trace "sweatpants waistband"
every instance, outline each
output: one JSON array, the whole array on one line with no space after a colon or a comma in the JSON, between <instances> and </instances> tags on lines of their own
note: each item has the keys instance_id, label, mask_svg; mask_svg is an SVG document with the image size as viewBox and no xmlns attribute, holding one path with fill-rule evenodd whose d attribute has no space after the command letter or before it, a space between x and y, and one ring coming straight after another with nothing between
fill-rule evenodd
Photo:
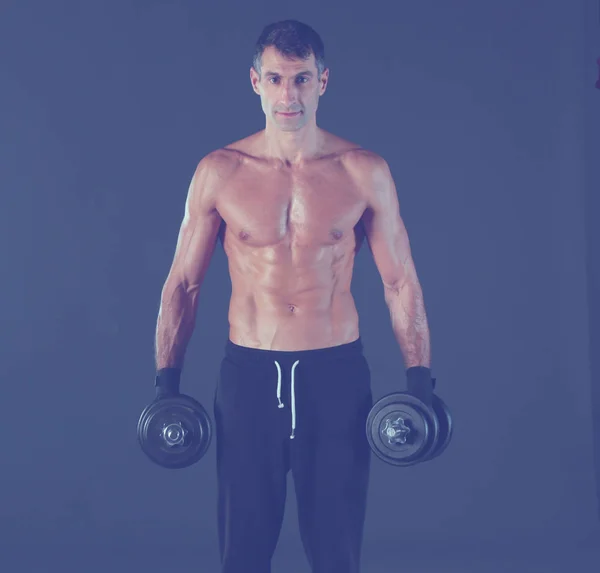
<instances>
[{"instance_id":1,"label":"sweatpants waistband","mask_svg":"<svg viewBox=\"0 0 600 573\"><path fill-rule=\"evenodd\" d=\"M328 362L334 360L349 358L363 353L363 348L362 339L359 337L354 341L340 345L322 348L305 350L291 351L259 349L238 345L227 339L225 346L225 356L239 363L251 362L256 363L272 363L276 361L280 363L289 363L298 360L306 364L317 364L321 362Z\"/></svg>"}]
</instances>

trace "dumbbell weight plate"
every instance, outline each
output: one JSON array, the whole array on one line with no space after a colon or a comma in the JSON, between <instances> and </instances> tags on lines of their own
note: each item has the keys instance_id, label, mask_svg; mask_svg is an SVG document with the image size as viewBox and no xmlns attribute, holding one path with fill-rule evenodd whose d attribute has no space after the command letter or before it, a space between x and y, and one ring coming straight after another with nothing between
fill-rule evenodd
<instances>
[{"instance_id":1,"label":"dumbbell weight plate","mask_svg":"<svg viewBox=\"0 0 600 573\"><path fill-rule=\"evenodd\" d=\"M438 437L439 428L437 419L433 411L417 398L405 392L398 392L384 396L374 404L368 416L366 426L367 439L371 448L375 455L388 464L399 466L409 466L419 463L435 447Z\"/></svg>"},{"instance_id":2,"label":"dumbbell weight plate","mask_svg":"<svg viewBox=\"0 0 600 573\"><path fill-rule=\"evenodd\" d=\"M448 446L451 441L453 433L453 420L449 409L445 402L438 396L434 393L433 398L433 408L439 423L439 437L435 447L431 451L428 457L424 461L429 461L441 455Z\"/></svg>"},{"instance_id":3,"label":"dumbbell weight plate","mask_svg":"<svg viewBox=\"0 0 600 573\"><path fill-rule=\"evenodd\" d=\"M210 444L212 436L212 426L208 414L202 405L194 399L183 394L173 397L154 401L144 409L138 421L137 432L138 441L145 454L155 463L163 467L171 469L178 469L187 467L199 461L205 454Z\"/></svg>"}]
</instances>

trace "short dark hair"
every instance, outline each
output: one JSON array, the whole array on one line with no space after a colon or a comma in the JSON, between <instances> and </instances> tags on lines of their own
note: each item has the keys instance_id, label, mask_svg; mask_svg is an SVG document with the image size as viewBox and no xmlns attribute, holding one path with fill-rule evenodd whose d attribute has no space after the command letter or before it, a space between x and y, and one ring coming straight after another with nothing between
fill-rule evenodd
<instances>
[{"instance_id":1,"label":"short dark hair","mask_svg":"<svg viewBox=\"0 0 600 573\"><path fill-rule=\"evenodd\" d=\"M262 54L267 47L272 46L285 57L291 59L308 59L311 53L314 55L319 77L325 69L325 58L324 45L320 36L312 27L295 20L284 20L267 25L263 30L258 39L255 48L253 60L253 66L260 76Z\"/></svg>"}]
</instances>

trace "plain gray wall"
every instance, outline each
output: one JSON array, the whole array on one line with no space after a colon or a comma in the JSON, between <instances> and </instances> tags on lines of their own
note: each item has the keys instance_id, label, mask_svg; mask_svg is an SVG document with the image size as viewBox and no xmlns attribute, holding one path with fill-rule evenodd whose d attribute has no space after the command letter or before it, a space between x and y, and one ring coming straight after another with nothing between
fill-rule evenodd
<instances>
[{"instance_id":1,"label":"plain gray wall","mask_svg":"<svg viewBox=\"0 0 600 573\"><path fill-rule=\"evenodd\" d=\"M585 71L584 104L585 114L582 121L585 146L585 221L587 252L588 299L590 322L590 360L592 376L592 394L596 479L598 497L600 501L600 324L600 229L598 222L600 215L600 88L595 88L595 82L600 82L600 3L596 0L586 0L584 16L585 24Z\"/></svg>"},{"instance_id":2,"label":"plain gray wall","mask_svg":"<svg viewBox=\"0 0 600 573\"><path fill-rule=\"evenodd\" d=\"M215 448L197 466L172 473L152 465L136 446L135 427L140 410L153 396L153 338L160 293L173 254L188 185L198 160L211 150L262 128L265 120L247 79L253 44L265 23L293 16L314 26L324 39L332 77L318 114L321 126L382 154L392 168L425 297L432 333L433 365L439 392L452 409L457 427L452 446L437 461L405 470L374 461L364 551L366 564L382 548L399 556L418 544L544 542L574 544L598 534L597 495L594 470L588 299L592 285L586 273L594 264L585 243L585 186L592 187L594 154L584 147L584 102L593 109L589 61L584 65L585 0L491 0L331 2L218 2L123 0L119 2L4 2L0 19L0 219L3 300L0 336L3 370L2 423L5 437L0 496L0 536L7 556L32 559L43 553L67 560L61 549L77 547L85 557L112 547L129 552L133 563L165 546L196 555L199 564L216 562ZM219 246L202 290L196 331L188 351L183 387L211 409L217 372L227 334L226 314L230 290L224 253ZM404 387L403 361L392 331L379 277L366 246L358 256L353 285L376 397ZM292 490L280 550L299 553Z\"/></svg>"}]
</instances>

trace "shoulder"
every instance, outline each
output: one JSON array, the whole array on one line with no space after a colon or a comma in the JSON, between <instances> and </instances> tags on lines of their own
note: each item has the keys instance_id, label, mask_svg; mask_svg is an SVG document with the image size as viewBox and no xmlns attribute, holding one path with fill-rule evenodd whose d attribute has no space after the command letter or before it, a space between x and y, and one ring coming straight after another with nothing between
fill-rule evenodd
<instances>
[{"instance_id":1,"label":"shoulder","mask_svg":"<svg viewBox=\"0 0 600 573\"><path fill-rule=\"evenodd\" d=\"M198 208L207 211L216 209L218 195L231 177L237 169L240 163L240 159L237 153L224 149L216 149L201 158L197 165L188 190L187 204L190 209Z\"/></svg>"},{"instance_id":2,"label":"shoulder","mask_svg":"<svg viewBox=\"0 0 600 573\"><path fill-rule=\"evenodd\" d=\"M226 145L221 151L236 157L241 162L245 159L255 158L261 156L264 148L264 129L243 138L232 142Z\"/></svg>"},{"instance_id":3,"label":"shoulder","mask_svg":"<svg viewBox=\"0 0 600 573\"><path fill-rule=\"evenodd\" d=\"M364 176L370 176L389 169L387 162L381 155L367 149L357 148L350 149L343 154L342 159L346 168L357 175Z\"/></svg>"},{"instance_id":4,"label":"shoulder","mask_svg":"<svg viewBox=\"0 0 600 573\"><path fill-rule=\"evenodd\" d=\"M332 155L336 156L347 170L352 174L359 176L369 176L382 171L384 172L389 170L388 165L384 158L376 153L363 147L356 143L322 130L325 138L325 146Z\"/></svg>"},{"instance_id":5,"label":"shoulder","mask_svg":"<svg viewBox=\"0 0 600 573\"><path fill-rule=\"evenodd\" d=\"M240 154L234 150L226 148L220 148L212 151L203 157L199 162L196 168L195 176L198 178L214 180L214 181L228 178L239 166L241 162Z\"/></svg>"},{"instance_id":6,"label":"shoulder","mask_svg":"<svg viewBox=\"0 0 600 573\"><path fill-rule=\"evenodd\" d=\"M378 196L392 192L395 194L395 187L389 165L385 159L380 155L372 151L363 148L351 149L343 155L342 160L345 169L364 196L368 203L376 201Z\"/></svg>"}]
</instances>

